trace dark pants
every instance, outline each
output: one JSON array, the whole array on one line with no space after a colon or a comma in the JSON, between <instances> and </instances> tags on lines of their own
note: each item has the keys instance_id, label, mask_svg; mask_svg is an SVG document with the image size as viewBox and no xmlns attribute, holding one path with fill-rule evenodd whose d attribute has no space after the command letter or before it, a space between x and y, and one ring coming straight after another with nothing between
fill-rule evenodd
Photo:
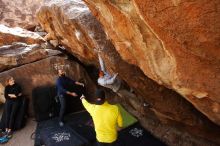
<instances>
[{"instance_id":1,"label":"dark pants","mask_svg":"<svg viewBox=\"0 0 220 146\"><path fill-rule=\"evenodd\" d=\"M18 110L19 105L19 101L15 101L7 100L6 103L6 128L13 129L14 124L15 120L15 117Z\"/></svg>"},{"instance_id":2,"label":"dark pants","mask_svg":"<svg viewBox=\"0 0 220 146\"><path fill-rule=\"evenodd\" d=\"M63 122L64 115L66 107L66 100L64 96L63 95L59 95L60 107L59 117L59 121L62 121Z\"/></svg>"},{"instance_id":3,"label":"dark pants","mask_svg":"<svg viewBox=\"0 0 220 146\"><path fill-rule=\"evenodd\" d=\"M97 146L118 146L117 143L117 142L110 143L106 143L98 142L97 140Z\"/></svg>"}]
</instances>

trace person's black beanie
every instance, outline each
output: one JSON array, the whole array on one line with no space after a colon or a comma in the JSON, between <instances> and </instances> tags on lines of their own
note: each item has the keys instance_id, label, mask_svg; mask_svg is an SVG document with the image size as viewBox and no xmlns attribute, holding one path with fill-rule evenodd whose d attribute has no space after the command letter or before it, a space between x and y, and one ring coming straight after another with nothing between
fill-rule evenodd
<instances>
[{"instance_id":1,"label":"person's black beanie","mask_svg":"<svg viewBox=\"0 0 220 146\"><path fill-rule=\"evenodd\" d=\"M101 89L97 89L95 93L95 96L100 98L104 97L105 99L105 94L104 90Z\"/></svg>"},{"instance_id":2,"label":"person's black beanie","mask_svg":"<svg viewBox=\"0 0 220 146\"><path fill-rule=\"evenodd\" d=\"M100 105L104 103L105 101L105 94L104 90L100 89L97 89L95 93L96 99L100 98L101 100L100 101L96 100L96 104Z\"/></svg>"}]
</instances>

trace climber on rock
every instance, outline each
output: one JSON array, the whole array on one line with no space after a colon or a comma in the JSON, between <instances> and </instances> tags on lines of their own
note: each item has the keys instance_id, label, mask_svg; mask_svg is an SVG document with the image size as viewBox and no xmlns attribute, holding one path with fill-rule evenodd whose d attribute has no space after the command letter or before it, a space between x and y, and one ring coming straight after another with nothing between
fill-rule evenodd
<instances>
[{"instance_id":1,"label":"climber on rock","mask_svg":"<svg viewBox=\"0 0 220 146\"><path fill-rule=\"evenodd\" d=\"M99 50L98 52L98 56L100 67L101 68L99 72L98 84L104 87L112 89L112 90L120 96L124 96L120 94L126 94L126 96L130 95L131 97L135 97L134 93L133 95L131 88L130 90L130 87L125 86L125 82L124 84L121 79L118 77L118 73L114 74L115 75L110 75L106 70L104 62L100 55Z\"/></svg>"},{"instance_id":2,"label":"climber on rock","mask_svg":"<svg viewBox=\"0 0 220 146\"><path fill-rule=\"evenodd\" d=\"M117 77L118 73L114 74L115 75L110 75L106 70L104 62L99 53L98 52L98 56L100 67L101 69L99 73L98 84L100 85L111 89L115 92L117 92L120 88L121 84L121 80L118 78Z\"/></svg>"},{"instance_id":3,"label":"climber on rock","mask_svg":"<svg viewBox=\"0 0 220 146\"><path fill-rule=\"evenodd\" d=\"M134 95L133 89L126 85L126 83L122 82L122 80L118 77L118 73L114 74L115 75L110 75L106 70L104 62L102 58L101 59L100 50L94 50L98 52L98 57L100 66L99 77L97 81L99 85L103 86L104 87L109 88L115 92L115 93L121 97L123 97L135 99L139 98L135 93ZM145 107L150 107L150 105L149 103L145 103Z\"/></svg>"}]
</instances>

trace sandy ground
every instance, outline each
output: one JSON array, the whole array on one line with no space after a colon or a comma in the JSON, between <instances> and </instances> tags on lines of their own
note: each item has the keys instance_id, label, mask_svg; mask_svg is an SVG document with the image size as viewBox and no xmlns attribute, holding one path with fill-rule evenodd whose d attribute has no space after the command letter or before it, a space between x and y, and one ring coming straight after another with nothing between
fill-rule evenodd
<instances>
[{"instance_id":1,"label":"sandy ground","mask_svg":"<svg viewBox=\"0 0 220 146\"><path fill-rule=\"evenodd\" d=\"M34 120L33 118L29 118L27 122L25 127L24 128L20 130L15 132L13 135L13 136L6 144L2 144L0 145L7 146L34 146L34 140L31 139L31 134L35 131L36 125L37 124ZM2 107L0 107L0 118L2 114Z\"/></svg>"},{"instance_id":2,"label":"sandy ground","mask_svg":"<svg viewBox=\"0 0 220 146\"><path fill-rule=\"evenodd\" d=\"M8 143L2 145L7 146L34 146L34 140L31 139L31 135L35 130L36 126L36 122L32 119L28 119L28 120L25 127L24 128L20 130L15 132L13 135L13 136L9 141Z\"/></svg>"}]
</instances>

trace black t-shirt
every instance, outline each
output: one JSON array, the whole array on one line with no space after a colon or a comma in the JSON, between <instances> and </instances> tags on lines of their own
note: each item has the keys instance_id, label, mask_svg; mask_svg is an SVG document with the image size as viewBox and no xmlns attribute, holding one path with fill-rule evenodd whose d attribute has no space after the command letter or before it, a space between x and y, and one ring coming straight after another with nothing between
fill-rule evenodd
<instances>
[{"instance_id":1,"label":"black t-shirt","mask_svg":"<svg viewBox=\"0 0 220 146\"><path fill-rule=\"evenodd\" d=\"M4 93L6 100L17 100L21 98L22 97L17 95L19 95L20 92L21 94L21 87L17 84L16 83L12 85L7 85L5 88L5 93ZM14 94L18 97L16 98L11 98L7 95L9 94Z\"/></svg>"},{"instance_id":2,"label":"black t-shirt","mask_svg":"<svg viewBox=\"0 0 220 146\"><path fill-rule=\"evenodd\" d=\"M60 78L59 76L56 82L56 86L58 91L58 95L66 95L66 91L68 91L72 92L75 86L76 86L75 81L71 79L68 77L64 76L60 76Z\"/></svg>"}]
</instances>

